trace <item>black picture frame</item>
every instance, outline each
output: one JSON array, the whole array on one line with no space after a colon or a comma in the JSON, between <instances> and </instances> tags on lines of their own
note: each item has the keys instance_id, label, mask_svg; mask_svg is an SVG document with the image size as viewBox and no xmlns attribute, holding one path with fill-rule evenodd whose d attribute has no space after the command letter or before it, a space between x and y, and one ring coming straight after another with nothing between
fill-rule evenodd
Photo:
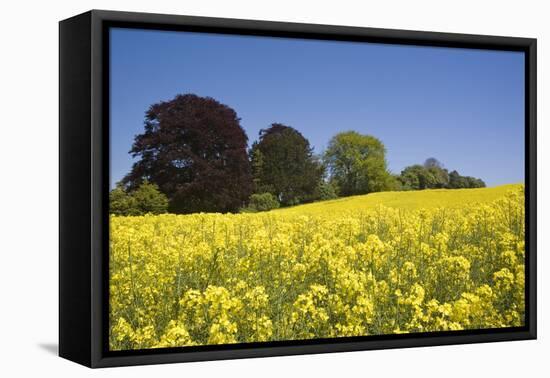
<instances>
[{"instance_id":1,"label":"black picture frame","mask_svg":"<svg viewBox=\"0 0 550 378\"><path fill-rule=\"evenodd\" d=\"M90 367L100 367L256 357L457 344L536 339L536 114L536 39L351 27L153 14L93 10L60 22L59 79L59 186L59 356ZM108 252L109 131L109 46L108 29L113 26L146 29L194 31L212 33L385 43L394 44L519 51L525 53L525 156L526 246L526 327L397 335L389 335L278 342L111 352L107 350L108 320Z\"/></svg>"}]
</instances>

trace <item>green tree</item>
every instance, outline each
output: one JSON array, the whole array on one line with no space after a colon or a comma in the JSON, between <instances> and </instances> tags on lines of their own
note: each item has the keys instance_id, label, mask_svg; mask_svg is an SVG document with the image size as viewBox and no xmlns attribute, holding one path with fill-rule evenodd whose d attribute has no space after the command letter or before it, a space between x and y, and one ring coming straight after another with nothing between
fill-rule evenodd
<instances>
[{"instance_id":1,"label":"green tree","mask_svg":"<svg viewBox=\"0 0 550 378\"><path fill-rule=\"evenodd\" d=\"M437 159L433 158L428 158L423 165L416 164L405 168L401 173L399 179L404 190L417 190L439 188L455 189L464 188L474 188L485 187L485 183L480 179L468 176L461 176L455 169L449 173Z\"/></svg>"},{"instance_id":2,"label":"green tree","mask_svg":"<svg viewBox=\"0 0 550 378\"><path fill-rule=\"evenodd\" d=\"M401 173L400 180L405 190L419 190L431 188L435 187L437 180L433 173L427 168L421 165L417 164L405 168Z\"/></svg>"},{"instance_id":3,"label":"green tree","mask_svg":"<svg viewBox=\"0 0 550 378\"><path fill-rule=\"evenodd\" d=\"M393 189L392 184L393 181L391 175L388 171L385 156L386 151L382 142L373 136L360 134L354 131L350 131L337 134L330 140L328 147L324 155L324 159L329 171L330 179L340 188L340 195L344 196L389 190Z\"/></svg>"},{"instance_id":4,"label":"green tree","mask_svg":"<svg viewBox=\"0 0 550 378\"><path fill-rule=\"evenodd\" d=\"M114 189L110 191L109 196L109 202L110 214L123 216L130 215L139 215L140 212L137 206L137 203L134 197L128 194L122 185L118 184Z\"/></svg>"},{"instance_id":5,"label":"green tree","mask_svg":"<svg viewBox=\"0 0 550 378\"><path fill-rule=\"evenodd\" d=\"M327 200L334 199L338 197L337 193L337 189L334 183L332 182L326 182L325 180L321 180L318 186L317 190L316 199L319 200Z\"/></svg>"},{"instance_id":6,"label":"green tree","mask_svg":"<svg viewBox=\"0 0 550 378\"><path fill-rule=\"evenodd\" d=\"M308 140L299 132L293 128L282 124L274 123L267 129L261 129L259 140L253 144L250 153L255 193L268 192L274 195L282 205L292 205L313 200L315 196L316 189L323 175L323 167L315 156Z\"/></svg>"},{"instance_id":7,"label":"green tree","mask_svg":"<svg viewBox=\"0 0 550 378\"><path fill-rule=\"evenodd\" d=\"M478 188L487 187L484 181L478 178L473 177L469 176L462 176L455 170L449 174L449 181L448 188L452 189L465 188Z\"/></svg>"},{"instance_id":8,"label":"green tree","mask_svg":"<svg viewBox=\"0 0 550 378\"><path fill-rule=\"evenodd\" d=\"M264 164L264 159L263 154L259 148L256 147L258 146L254 144L250 151L251 168L252 172L253 192L257 194L260 193L270 192L270 193L275 191L273 187L263 182L264 172L263 174Z\"/></svg>"},{"instance_id":9,"label":"green tree","mask_svg":"<svg viewBox=\"0 0 550 378\"><path fill-rule=\"evenodd\" d=\"M159 190L158 185L144 181L139 187L139 188L132 193L132 196L135 200L138 209L141 214L151 213L152 214L157 214L166 213L168 208L168 198L161 192Z\"/></svg>"},{"instance_id":10,"label":"green tree","mask_svg":"<svg viewBox=\"0 0 550 378\"><path fill-rule=\"evenodd\" d=\"M262 193L258 194L252 194L250 198L249 204L245 211L268 211L274 209L279 208L280 205L277 199L273 194L269 193Z\"/></svg>"},{"instance_id":11,"label":"green tree","mask_svg":"<svg viewBox=\"0 0 550 378\"><path fill-rule=\"evenodd\" d=\"M433 178L430 188L444 188L448 187L449 183L449 175L448 170L444 168L443 164L435 158L432 157L427 159L424 163L424 168L426 168Z\"/></svg>"},{"instance_id":12,"label":"green tree","mask_svg":"<svg viewBox=\"0 0 550 378\"><path fill-rule=\"evenodd\" d=\"M399 178L400 178L400 176L396 174L390 174L388 178L387 187L388 187L387 191L399 191L404 190L402 183Z\"/></svg>"},{"instance_id":13,"label":"green tree","mask_svg":"<svg viewBox=\"0 0 550 378\"><path fill-rule=\"evenodd\" d=\"M109 193L109 200L110 214L124 216L136 216L148 213L157 214L165 213L168 208L168 200L166 196L160 192L157 185L144 181L137 189L132 192L128 192L123 185L119 184Z\"/></svg>"},{"instance_id":14,"label":"green tree","mask_svg":"<svg viewBox=\"0 0 550 378\"><path fill-rule=\"evenodd\" d=\"M449 181L449 175L447 170L442 168L434 167L430 167L432 168L427 168L428 172L432 175L434 182L432 188L444 188L448 187Z\"/></svg>"},{"instance_id":15,"label":"green tree","mask_svg":"<svg viewBox=\"0 0 550 378\"><path fill-rule=\"evenodd\" d=\"M456 170L453 170L449 175L449 189L467 188L468 183L467 182L464 177L459 174Z\"/></svg>"}]
</instances>

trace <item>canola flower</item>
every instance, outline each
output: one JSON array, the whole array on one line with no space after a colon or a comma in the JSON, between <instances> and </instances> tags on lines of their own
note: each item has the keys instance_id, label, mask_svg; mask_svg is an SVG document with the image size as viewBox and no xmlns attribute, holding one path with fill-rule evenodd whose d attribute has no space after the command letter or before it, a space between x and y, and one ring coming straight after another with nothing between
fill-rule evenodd
<instances>
[{"instance_id":1,"label":"canola flower","mask_svg":"<svg viewBox=\"0 0 550 378\"><path fill-rule=\"evenodd\" d=\"M300 207L257 214L205 214L126 217L112 216L110 220L110 349L119 350L320 338L509 327L524 325L525 219L523 185L507 186L496 199L468 203L467 191L456 191L463 200L463 206L440 206L420 205L416 208L347 206L341 201L340 211L321 211L309 204L315 211L298 211ZM398 193L403 198L414 193ZM449 198L453 191L444 193Z\"/></svg>"}]
</instances>

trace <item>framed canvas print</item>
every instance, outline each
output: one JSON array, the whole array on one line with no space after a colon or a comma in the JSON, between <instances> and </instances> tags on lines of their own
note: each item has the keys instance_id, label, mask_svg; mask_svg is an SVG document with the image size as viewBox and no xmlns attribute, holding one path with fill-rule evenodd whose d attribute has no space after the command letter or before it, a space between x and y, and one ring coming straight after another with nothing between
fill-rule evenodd
<instances>
[{"instance_id":1,"label":"framed canvas print","mask_svg":"<svg viewBox=\"0 0 550 378\"><path fill-rule=\"evenodd\" d=\"M60 22L60 356L91 367L145 364L528 339L536 338L536 39L439 33L102 11L92 11Z\"/></svg>"}]
</instances>

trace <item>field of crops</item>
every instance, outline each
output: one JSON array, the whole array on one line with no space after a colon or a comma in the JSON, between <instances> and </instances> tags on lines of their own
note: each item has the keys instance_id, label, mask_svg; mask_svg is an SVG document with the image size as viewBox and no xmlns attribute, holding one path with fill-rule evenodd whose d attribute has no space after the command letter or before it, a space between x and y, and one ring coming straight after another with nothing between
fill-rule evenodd
<instances>
[{"instance_id":1,"label":"field of crops","mask_svg":"<svg viewBox=\"0 0 550 378\"><path fill-rule=\"evenodd\" d=\"M524 204L523 185L509 185L496 188L384 193L359 196L255 214L208 214L111 217L110 261L110 349L115 350L268 341L520 326L524 324Z\"/></svg>"}]
</instances>

